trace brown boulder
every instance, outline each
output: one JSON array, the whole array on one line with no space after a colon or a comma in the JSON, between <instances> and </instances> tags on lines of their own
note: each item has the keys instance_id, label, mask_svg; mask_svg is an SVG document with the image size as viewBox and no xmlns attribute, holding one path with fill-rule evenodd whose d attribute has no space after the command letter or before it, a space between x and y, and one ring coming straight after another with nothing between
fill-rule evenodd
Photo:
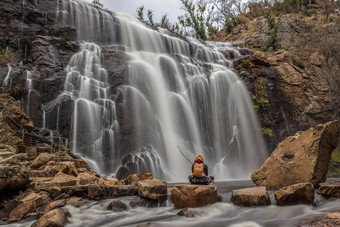
<instances>
[{"instance_id":1,"label":"brown boulder","mask_svg":"<svg viewBox=\"0 0 340 227\"><path fill-rule=\"evenodd\" d=\"M86 203L86 202L83 198L79 197L72 197L68 199L66 203L67 205L76 206L74 207L79 207Z\"/></svg>"},{"instance_id":2,"label":"brown boulder","mask_svg":"<svg viewBox=\"0 0 340 227\"><path fill-rule=\"evenodd\" d=\"M48 195L47 195L43 192L42 192L38 194L34 192L32 192L21 200L23 202L33 201L35 205L36 209L37 208L41 206L47 201L48 201Z\"/></svg>"},{"instance_id":3,"label":"brown boulder","mask_svg":"<svg viewBox=\"0 0 340 227\"><path fill-rule=\"evenodd\" d=\"M49 196L53 199L57 197L61 194L61 190L60 187L56 186L54 186L48 190Z\"/></svg>"},{"instance_id":4,"label":"brown boulder","mask_svg":"<svg viewBox=\"0 0 340 227\"><path fill-rule=\"evenodd\" d=\"M203 185L183 184L177 184L170 190L171 194L171 198L174 205L179 208L185 208L189 207L193 208L203 206L217 202L217 187L212 185Z\"/></svg>"},{"instance_id":5,"label":"brown boulder","mask_svg":"<svg viewBox=\"0 0 340 227\"><path fill-rule=\"evenodd\" d=\"M167 200L167 183L156 180L142 180L137 183L138 189L138 194L140 197L144 197L149 199L156 200L159 202L163 202L163 201Z\"/></svg>"},{"instance_id":6,"label":"brown boulder","mask_svg":"<svg viewBox=\"0 0 340 227\"><path fill-rule=\"evenodd\" d=\"M97 179L98 178L94 175L88 174L90 173L84 172L86 173L80 173L77 178L77 184L80 185L84 185L93 184Z\"/></svg>"},{"instance_id":7,"label":"brown boulder","mask_svg":"<svg viewBox=\"0 0 340 227\"><path fill-rule=\"evenodd\" d=\"M71 215L67 210L55 209L47 213L41 217L35 222L33 223L31 227L62 227L66 225L67 223L67 218L71 216Z\"/></svg>"},{"instance_id":8,"label":"brown boulder","mask_svg":"<svg viewBox=\"0 0 340 227\"><path fill-rule=\"evenodd\" d=\"M73 176L65 174L61 172L59 172L51 181L51 182L53 186L53 182L61 187L68 186L75 186L77 182L77 178Z\"/></svg>"},{"instance_id":9,"label":"brown boulder","mask_svg":"<svg viewBox=\"0 0 340 227\"><path fill-rule=\"evenodd\" d=\"M137 173L139 174L134 174L130 175L127 177L119 181L119 184L128 185L137 185L138 181L143 180L155 180L155 179L152 175L152 173Z\"/></svg>"},{"instance_id":10,"label":"brown boulder","mask_svg":"<svg viewBox=\"0 0 340 227\"><path fill-rule=\"evenodd\" d=\"M113 186L117 184L118 180L115 178L108 178L108 180L107 178L103 184L105 186Z\"/></svg>"},{"instance_id":11,"label":"brown boulder","mask_svg":"<svg viewBox=\"0 0 340 227\"><path fill-rule=\"evenodd\" d=\"M278 191L275 192L275 194L276 204L280 206L282 205L286 205L307 204L313 204L314 202L314 187L311 183L307 182L306 183L302 183L296 184L282 188Z\"/></svg>"},{"instance_id":12,"label":"brown boulder","mask_svg":"<svg viewBox=\"0 0 340 227\"><path fill-rule=\"evenodd\" d=\"M271 204L269 197L269 196L265 187L254 187L250 188L246 188L232 191L232 195L231 200L235 205L251 207L249 206L266 206Z\"/></svg>"},{"instance_id":13,"label":"brown boulder","mask_svg":"<svg viewBox=\"0 0 340 227\"><path fill-rule=\"evenodd\" d=\"M33 161L31 165L32 170L33 169L37 169L44 165L48 162L51 161L55 161L55 163L58 159L56 155L48 153L42 153L38 155Z\"/></svg>"},{"instance_id":14,"label":"brown boulder","mask_svg":"<svg viewBox=\"0 0 340 227\"><path fill-rule=\"evenodd\" d=\"M88 188L88 198L91 200L99 200L101 198L102 192L102 188L100 186L96 185L89 185Z\"/></svg>"},{"instance_id":15,"label":"brown boulder","mask_svg":"<svg viewBox=\"0 0 340 227\"><path fill-rule=\"evenodd\" d=\"M323 196L327 197L340 198L340 181L336 181L338 182L325 183L321 183L320 186L320 187L317 191L317 193L322 195Z\"/></svg>"},{"instance_id":16,"label":"brown boulder","mask_svg":"<svg viewBox=\"0 0 340 227\"><path fill-rule=\"evenodd\" d=\"M20 204L11 211L9 217L8 222L13 222L21 220L26 214L33 212L35 212L36 208L34 201L27 201Z\"/></svg>"},{"instance_id":17,"label":"brown boulder","mask_svg":"<svg viewBox=\"0 0 340 227\"><path fill-rule=\"evenodd\" d=\"M259 186L264 186L270 189L275 189L294 184L304 182L309 182L316 186L325 181L332 152L337 146L339 135L339 125L337 121L333 121L328 123L319 125L314 128L313 127L303 132L299 132L283 141L279 144L275 150L260 168L253 173L251 177L255 184Z\"/></svg>"},{"instance_id":18,"label":"brown boulder","mask_svg":"<svg viewBox=\"0 0 340 227\"><path fill-rule=\"evenodd\" d=\"M57 200L52 202L48 204L44 210L45 211L49 211L59 207L62 207L66 205L66 199L59 199L61 200Z\"/></svg>"},{"instance_id":19,"label":"brown boulder","mask_svg":"<svg viewBox=\"0 0 340 227\"><path fill-rule=\"evenodd\" d=\"M128 208L126 204L121 201L117 199L116 199L111 202L110 203L107 208L107 210L110 210L114 212L119 212L127 210L127 208Z\"/></svg>"},{"instance_id":20,"label":"brown boulder","mask_svg":"<svg viewBox=\"0 0 340 227\"><path fill-rule=\"evenodd\" d=\"M128 196L133 196L138 195L138 187L133 185L117 185L113 186L103 186L102 189L102 199L114 198Z\"/></svg>"}]
</instances>

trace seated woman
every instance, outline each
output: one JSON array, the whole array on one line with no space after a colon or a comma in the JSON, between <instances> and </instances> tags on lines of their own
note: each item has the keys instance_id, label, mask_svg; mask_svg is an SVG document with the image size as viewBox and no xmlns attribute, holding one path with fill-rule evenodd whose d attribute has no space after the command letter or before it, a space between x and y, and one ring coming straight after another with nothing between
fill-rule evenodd
<instances>
[{"instance_id":1,"label":"seated woman","mask_svg":"<svg viewBox=\"0 0 340 227\"><path fill-rule=\"evenodd\" d=\"M192 184L200 184L207 185L214 181L214 177L208 175L208 168L206 164L204 164L203 157L203 155L199 153L196 157L195 161L192 165L192 175L189 176L189 182Z\"/></svg>"}]
</instances>

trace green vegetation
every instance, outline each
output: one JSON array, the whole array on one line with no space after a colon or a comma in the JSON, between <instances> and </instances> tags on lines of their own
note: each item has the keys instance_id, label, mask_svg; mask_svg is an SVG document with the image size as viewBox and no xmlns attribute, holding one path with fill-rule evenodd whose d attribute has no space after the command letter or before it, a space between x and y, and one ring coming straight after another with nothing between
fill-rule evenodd
<instances>
[{"instance_id":1,"label":"green vegetation","mask_svg":"<svg viewBox=\"0 0 340 227\"><path fill-rule=\"evenodd\" d=\"M274 29L276 26L276 22L274 17L272 17L270 12L266 12L264 16L266 18L268 25L270 29Z\"/></svg>"},{"instance_id":2,"label":"green vegetation","mask_svg":"<svg viewBox=\"0 0 340 227\"><path fill-rule=\"evenodd\" d=\"M249 66L249 61L250 63L249 59L244 58L244 59L241 60L242 64L243 69L244 68L248 68Z\"/></svg>"},{"instance_id":3,"label":"green vegetation","mask_svg":"<svg viewBox=\"0 0 340 227\"><path fill-rule=\"evenodd\" d=\"M272 37L267 40L267 42L266 46L267 50L271 47L275 50L279 48L279 39L276 35Z\"/></svg>"},{"instance_id":4,"label":"green vegetation","mask_svg":"<svg viewBox=\"0 0 340 227\"><path fill-rule=\"evenodd\" d=\"M68 49L73 49L73 44L71 43L66 43L65 47Z\"/></svg>"},{"instance_id":5,"label":"green vegetation","mask_svg":"<svg viewBox=\"0 0 340 227\"><path fill-rule=\"evenodd\" d=\"M101 1L99 0L93 0L93 2L91 3L98 5L98 6L103 7L103 4L99 2Z\"/></svg>"},{"instance_id":6,"label":"green vegetation","mask_svg":"<svg viewBox=\"0 0 340 227\"><path fill-rule=\"evenodd\" d=\"M307 10L303 10L302 13L303 15L307 17L311 17L311 16L316 14L318 12L314 9L310 10L305 9Z\"/></svg>"},{"instance_id":7,"label":"green vegetation","mask_svg":"<svg viewBox=\"0 0 340 227\"><path fill-rule=\"evenodd\" d=\"M305 66L303 62L299 60L295 60L293 61L294 65L295 65L300 68L303 69L305 68Z\"/></svg>"},{"instance_id":8,"label":"green vegetation","mask_svg":"<svg viewBox=\"0 0 340 227\"><path fill-rule=\"evenodd\" d=\"M14 52L12 49L8 48L4 49L0 49L0 65L3 66L9 63L15 63L19 57L19 53L18 52Z\"/></svg>"},{"instance_id":9,"label":"green vegetation","mask_svg":"<svg viewBox=\"0 0 340 227\"><path fill-rule=\"evenodd\" d=\"M272 137L273 135L273 130L269 128L264 128L266 127L262 128L261 129L263 135L268 135L266 136Z\"/></svg>"},{"instance_id":10,"label":"green vegetation","mask_svg":"<svg viewBox=\"0 0 340 227\"><path fill-rule=\"evenodd\" d=\"M338 146L332 154L329 166L329 170L330 172L340 174L340 144ZM340 141L338 142L340 143Z\"/></svg>"},{"instance_id":11,"label":"green vegetation","mask_svg":"<svg viewBox=\"0 0 340 227\"><path fill-rule=\"evenodd\" d=\"M269 100L265 98L256 96L252 96L252 98L255 104L254 103L254 107L255 111L257 111L261 109L265 109L266 108L266 104L269 103Z\"/></svg>"}]
</instances>

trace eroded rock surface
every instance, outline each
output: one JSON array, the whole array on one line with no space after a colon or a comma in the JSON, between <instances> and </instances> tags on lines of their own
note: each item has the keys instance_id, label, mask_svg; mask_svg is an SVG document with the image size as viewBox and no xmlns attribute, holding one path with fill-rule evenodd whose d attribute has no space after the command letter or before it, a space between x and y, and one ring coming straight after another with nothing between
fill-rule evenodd
<instances>
[{"instance_id":1,"label":"eroded rock surface","mask_svg":"<svg viewBox=\"0 0 340 227\"><path fill-rule=\"evenodd\" d=\"M171 198L174 205L179 208L189 208L187 207L193 208L203 206L217 202L217 187L212 185L203 185L183 184L177 184L170 190L171 194Z\"/></svg>"},{"instance_id":2,"label":"eroded rock surface","mask_svg":"<svg viewBox=\"0 0 340 227\"><path fill-rule=\"evenodd\" d=\"M277 189L282 187L304 182L309 182L316 186L325 181L332 152L337 146L339 135L339 125L338 121L333 121L325 124L319 125L306 131L297 133L293 136L288 137L286 140L282 141L271 155L260 168L253 173L251 177L255 184L259 186L264 186L271 189Z\"/></svg>"},{"instance_id":3,"label":"eroded rock surface","mask_svg":"<svg viewBox=\"0 0 340 227\"><path fill-rule=\"evenodd\" d=\"M160 202L167 200L167 183L156 180L142 180L137 183L138 189L138 194L140 197L144 197L149 199L156 200Z\"/></svg>"},{"instance_id":4,"label":"eroded rock surface","mask_svg":"<svg viewBox=\"0 0 340 227\"><path fill-rule=\"evenodd\" d=\"M336 198L340 198L340 181L336 181L338 182L325 183L321 183L319 189L318 188L317 193L329 198L329 197Z\"/></svg>"},{"instance_id":5,"label":"eroded rock surface","mask_svg":"<svg viewBox=\"0 0 340 227\"><path fill-rule=\"evenodd\" d=\"M251 188L246 188L232 191L232 195L231 200L235 205L251 207L252 206L263 206L270 205L271 203L268 193L265 187L253 187Z\"/></svg>"},{"instance_id":6,"label":"eroded rock surface","mask_svg":"<svg viewBox=\"0 0 340 227\"><path fill-rule=\"evenodd\" d=\"M308 182L306 183L302 183L296 184L282 188L278 191L275 192L275 197L277 206L278 205L286 205L307 204L313 204L314 202L314 185Z\"/></svg>"}]
</instances>

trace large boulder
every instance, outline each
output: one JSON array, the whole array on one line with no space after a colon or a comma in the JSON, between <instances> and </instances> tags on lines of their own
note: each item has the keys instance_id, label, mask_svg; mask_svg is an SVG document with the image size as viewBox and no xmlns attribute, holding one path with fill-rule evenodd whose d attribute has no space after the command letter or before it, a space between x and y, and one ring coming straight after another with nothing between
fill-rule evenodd
<instances>
[{"instance_id":1,"label":"large boulder","mask_svg":"<svg viewBox=\"0 0 340 227\"><path fill-rule=\"evenodd\" d=\"M212 185L203 185L183 184L177 184L170 190L171 194L171 198L174 205L179 208L189 208L187 207L193 208L203 206L217 202L217 187Z\"/></svg>"},{"instance_id":2,"label":"large boulder","mask_svg":"<svg viewBox=\"0 0 340 227\"><path fill-rule=\"evenodd\" d=\"M47 213L41 217L35 222L32 225L32 227L62 227L66 225L67 223L67 218L71 216L69 212L67 210L55 209Z\"/></svg>"},{"instance_id":3,"label":"large boulder","mask_svg":"<svg viewBox=\"0 0 340 227\"><path fill-rule=\"evenodd\" d=\"M316 186L325 181L332 152L337 146L339 135L339 126L338 121L333 121L325 124L322 124L303 132L299 132L283 141L282 141L271 155L260 168L253 173L251 177L255 184L259 186L264 186L270 189L277 189L282 187L304 182L309 182Z\"/></svg>"},{"instance_id":4,"label":"large boulder","mask_svg":"<svg viewBox=\"0 0 340 227\"><path fill-rule=\"evenodd\" d=\"M340 181L336 181L338 182L325 183L321 183L319 189L318 188L317 193L322 195L323 196L327 197L340 198Z\"/></svg>"},{"instance_id":5,"label":"large boulder","mask_svg":"<svg viewBox=\"0 0 340 227\"><path fill-rule=\"evenodd\" d=\"M251 207L249 206L263 206L270 205L271 203L268 193L265 187L254 187L250 188L246 188L232 191L232 195L231 200L235 205Z\"/></svg>"},{"instance_id":6,"label":"large boulder","mask_svg":"<svg viewBox=\"0 0 340 227\"><path fill-rule=\"evenodd\" d=\"M285 205L306 204L313 204L314 202L314 187L312 183L306 182L307 183L302 183L296 184L282 188L278 191L275 192L275 197L277 206L278 205Z\"/></svg>"},{"instance_id":7,"label":"large boulder","mask_svg":"<svg viewBox=\"0 0 340 227\"><path fill-rule=\"evenodd\" d=\"M157 200L158 202L162 202L166 200L167 200L167 184L168 183L155 180L142 180L137 183L138 189L138 194L140 197L149 198L147 199Z\"/></svg>"}]
</instances>

